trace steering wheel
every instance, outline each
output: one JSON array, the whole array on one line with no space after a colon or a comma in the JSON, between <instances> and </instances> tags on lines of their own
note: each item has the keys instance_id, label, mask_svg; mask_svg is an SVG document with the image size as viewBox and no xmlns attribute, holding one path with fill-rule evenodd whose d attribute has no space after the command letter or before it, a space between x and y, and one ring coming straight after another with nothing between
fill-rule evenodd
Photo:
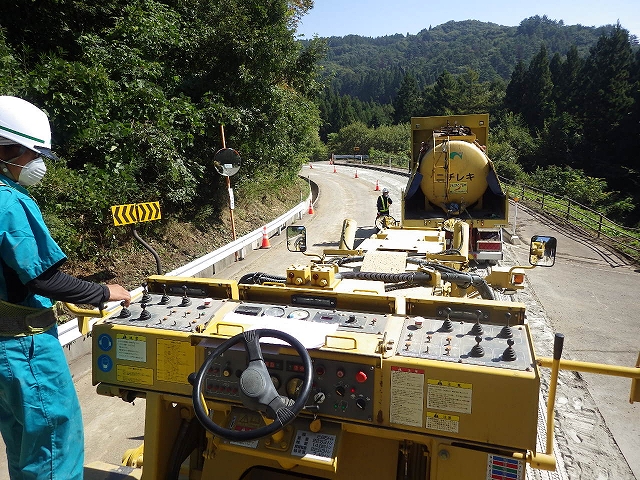
<instances>
[{"instance_id":1,"label":"steering wheel","mask_svg":"<svg viewBox=\"0 0 640 480\"><path fill-rule=\"evenodd\" d=\"M213 434L232 441L240 441L255 440L274 433L293 421L305 406L312 387L313 373L311 357L303 345L294 337L287 333L273 329L255 329L245 331L230 338L217 347L205 361L199 370L194 381L192 400L196 416L203 426ZM249 364L240 377L239 386L239 394L244 406L250 410L265 412L266 417L275 420L268 425L247 431L238 431L222 427L215 423L208 415L203 404L202 393L205 376L213 363L219 356L242 341L249 358ZM304 380L296 401L279 394L274 386L264 361L259 341L263 337L276 338L282 340L294 348L302 360L304 368Z\"/></svg>"}]
</instances>

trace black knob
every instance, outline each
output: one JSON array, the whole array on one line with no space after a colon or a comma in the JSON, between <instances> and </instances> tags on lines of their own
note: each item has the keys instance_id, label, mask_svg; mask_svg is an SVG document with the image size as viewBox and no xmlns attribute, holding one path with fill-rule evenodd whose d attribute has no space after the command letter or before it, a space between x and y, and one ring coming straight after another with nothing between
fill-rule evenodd
<instances>
[{"instance_id":1,"label":"black knob","mask_svg":"<svg viewBox=\"0 0 640 480\"><path fill-rule=\"evenodd\" d=\"M516 352L513 346L515 342L511 339L508 339L507 342L508 346L503 353L502 357L504 361L511 362L511 361L515 361L517 358Z\"/></svg>"},{"instance_id":2,"label":"black knob","mask_svg":"<svg viewBox=\"0 0 640 480\"><path fill-rule=\"evenodd\" d=\"M163 294L159 303L163 305L165 305L169 303L170 301L170 299L166 292L166 289L167 285L165 284L162 285L163 293Z\"/></svg>"},{"instance_id":3,"label":"black knob","mask_svg":"<svg viewBox=\"0 0 640 480\"><path fill-rule=\"evenodd\" d=\"M451 320L450 319L450 315L452 311L450 307L447 307L443 310L447 317L445 321L443 323L440 329L440 331L445 332L452 332L453 330L453 324Z\"/></svg>"},{"instance_id":4,"label":"black knob","mask_svg":"<svg viewBox=\"0 0 640 480\"><path fill-rule=\"evenodd\" d=\"M185 285L181 288L183 288L183 297L181 302L181 306L185 307L186 306L190 306L192 303L191 299L187 296L187 288L189 288Z\"/></svg>"},{"instance_id":5,"label":"black knob","mask_svg":"<svg viewBox=\"0 0 640 480\"><path fill-rule=\"evenodd\" d=\"M335 391L338 396L344 396L345 394L345 387L341 385L340 385L335 388Z\"/></svg>"},{"instance_id":6,"label":"black knob","mask_svg":"<svg viewBox=\"0 0 640 480\"><path fill-rule=\"evenodd\" d=\"M130 310L126 307L125 308L125 303L123 300L121 303L122 308L119 315L119 318L127 318L131 316L131 314Z\"/></svg>"},{"instance_id":7,"label":"black knob","mask_svg":"<svg viewBox=\"0 0 640 480\"><path fill-rule=\"evenodd\" d=\"M143 303L141 304L142 310L140 314L140 320L148 320L151 318L151 314L150 312L146 310L147 304L145 303Z\"/></svg>"},{"instance_id":8,"label":"black knob","mask_svg":"<svg viewBox=\"0 0 640 480\"><path fill-rule=\"evenodd\" d=\"M145 282L142 283L143 290L143 294L141 298L141 303L150 303L151 301L151 296L148 292L148 284Z\"/></svg>"}]
</instances>

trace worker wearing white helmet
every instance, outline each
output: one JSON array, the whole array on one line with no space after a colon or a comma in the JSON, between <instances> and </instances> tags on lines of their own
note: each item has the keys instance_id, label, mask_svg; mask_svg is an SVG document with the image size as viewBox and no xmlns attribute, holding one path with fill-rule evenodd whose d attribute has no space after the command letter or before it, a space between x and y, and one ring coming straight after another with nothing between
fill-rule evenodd
<instances>
[{"instance_id":1,"label":"worker wearing white helmet","mask_svg":"<svg viewBox=\"0 0 640 480\"><path fill-rule=\"evenodd\" d=\"M42 157L56 159L51 150L51 132L47 115L36 106L22 99L9 96L0 96L0 431L5 441L10 479L36 478L82 479L84 458L82 418L75 388L57 334L56 300L74 303L99 305L107 300L122 300L127 306L130 301L130 292L118 285L102 285L78 279L58 270L67 258L48 232L39 208L24 187L38 183L47 171Z\"/></svg>"},{"instance_id":2,"label":"worker wearing white helmet","mask_svg":"<svg viewBox=\"0 0 640 480\"><path fill-rule=\"evenodd\" d=\"M388 188L383 188L382 195L378 197L377 202L377 208L378 216L389 215L389 210L390 206L393 202L389 196L389 192Z\"/></svg>"}]
</instances>

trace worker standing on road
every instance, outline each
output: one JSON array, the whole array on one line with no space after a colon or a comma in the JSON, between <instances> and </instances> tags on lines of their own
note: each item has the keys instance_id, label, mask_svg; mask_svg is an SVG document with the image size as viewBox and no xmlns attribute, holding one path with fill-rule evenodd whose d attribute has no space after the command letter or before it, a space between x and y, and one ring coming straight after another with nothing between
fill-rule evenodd
<instances>
[{"instance_id":1,"label":"worker standing on road","mask_svg":"<svg viewBox=\"0 0 640 480\"><path fill-rule=\"evenodd\" d=\"M383 188L382 195L379 196L377 200L377 215L380 216L385 215L389 215L389 210L390 206L393 202L389 196L389 192L388 188Z\"/></svg>"},{"instance_id":2,"label":"worker standing on road","mask_svg":"<svg viewBox=\"0 0 640 480\"><path fill-rule=\"evenodd\" d=\"M107 300L120 300L129 305L131 294L119 285L102 285L78 279L58 270L67 258L48 232L39 208L23 187L37 184L43 177L47 169L42 158L57 159L51 151L51 131L47 115L33 104L16 97L0 96L0 430L6 445L10 479L83 479L84 443L82 418L78 398L63 351L57 336L57 318L54 300L98 306Z\"/></svg>"}]
</instances>

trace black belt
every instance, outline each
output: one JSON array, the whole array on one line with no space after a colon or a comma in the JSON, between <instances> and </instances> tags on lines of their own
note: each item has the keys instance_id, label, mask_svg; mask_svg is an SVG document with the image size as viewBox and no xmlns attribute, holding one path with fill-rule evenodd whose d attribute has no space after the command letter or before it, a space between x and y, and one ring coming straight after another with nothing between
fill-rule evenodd
<instances>
[{"instance_id":1,"label":"black belt","mask_svg":"<svg viewBox=\"0 0 640 480\"><path fill-rule=\"evenodd\" d=\"M21 336L38 334L48 330L57 323L57 312L55 308L32 308L14 304L0 300L0 336Z\"/></svg>"}]
</instances>

